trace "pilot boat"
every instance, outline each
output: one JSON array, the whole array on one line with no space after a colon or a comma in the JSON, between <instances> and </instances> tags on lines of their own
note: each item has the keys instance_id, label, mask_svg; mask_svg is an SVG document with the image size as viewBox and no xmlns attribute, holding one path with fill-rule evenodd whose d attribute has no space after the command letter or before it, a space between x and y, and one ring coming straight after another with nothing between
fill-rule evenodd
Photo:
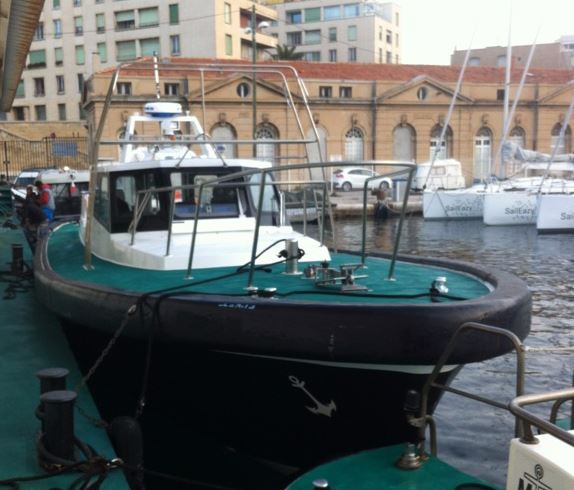
<instances>
[{"instance_id":1,"label":"pilot boat","mask_svg":"<svg viewBox=\"0 0 574 490\"><path fill-rule=\"evenodd\" d=\"M404 419L403 406L408 390L420 390L453 332L464 322L482 320L525 338L530 328L531 295L524 283L512 275L461 262L398 255L401 219L393 249L386 254L366 254L366 207L368 180L363 191L363 221L357 224L357 234L362 236L360 251L337 250L326 180L316 179L330 163L279 164L252 158L225 158L220 142L207 136L197 116L184 112L178 103L157 101L145 104L143 113L129 116L118 160L93 159L90 193L85 195L80 222L61 225L45 238L35 257L36 292L41 301L77 332L95 332L115 339L120 336L144 343L160 343L191 363L185 381L189 424L197 430L214 429L221 444L292 468L307 468L338 455L406 440L411 429ZM282 189L296 178L298 186L303 176L312 176L310 188L322 190L317 225L304 234L289 223ZM471 335L457 347L437 378L448 385L462 365L504 354L510 347L494 338L478 342ZM411 162L358 162L392 176L401 171L411 181L417 168ZM441 391L430 390L428 412L432 413ZM105 120L105 109L94 140L96 150ZM222 64L212 70L235 80ZM113 104L113 90L108 91L106 106ZM155 128L160 134L147 135L144 128ZM202 74L201 83L211 83Z\"/></svg>"}]
</instances>

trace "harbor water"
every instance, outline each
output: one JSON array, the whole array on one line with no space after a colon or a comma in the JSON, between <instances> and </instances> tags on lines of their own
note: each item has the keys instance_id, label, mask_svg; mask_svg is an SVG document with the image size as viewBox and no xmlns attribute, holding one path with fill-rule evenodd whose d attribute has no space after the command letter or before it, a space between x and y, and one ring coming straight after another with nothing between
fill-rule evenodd
<instances>
[{"instance_id":1,"label":"harbor water","mask_svg":"<svg viewBox=\"0 0 574 490\"><path fill-rule=\"evenodd\" d=\"M574 235L538 235L534 226L487 227L479 220L457 221L425 221L420 217L411 216L407 219L403 228L400 253L453 259L476 263L488 268L510 272L523 279L532 291L533 311L531 333L524 343L531 351L526 353L525 393L537 393L571 386L574 365ZM508 412L448 393L442 399L435 416L438 427L438 442L439 456L457 468L504 487L509 440L514 432L514 419ZM500 401L510 401L515 389L515 356L507 355L490 361L464 367L455 380L454 387ZM389 251L398 226L398 219L367 223L367 251ZM339 223L337 242L342 249L360 245L360 236L357 232L357 219ZM536 409L540 414L548 416L549 409L547 405Z\"/></svg>"}]
</instances>

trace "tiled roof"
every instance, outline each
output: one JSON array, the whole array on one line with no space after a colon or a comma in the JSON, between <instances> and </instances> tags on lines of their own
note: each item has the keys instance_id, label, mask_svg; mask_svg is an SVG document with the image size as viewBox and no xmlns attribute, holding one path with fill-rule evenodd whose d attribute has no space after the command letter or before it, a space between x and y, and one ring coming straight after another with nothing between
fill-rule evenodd
<instances>
[{"instance_id":1,"label":"tiled roof","mask_svg":"<svg viewBox=\"0 0 574 490\"><path fill-rule=\"evenodd\" d=\"M410 65L359 63L322 63L299 61L269 61L257 64L274 66L283 65L289 65L295 68L303 79L363 81L386 81L405 82L419 76L426 76L445 83L456 83L461 67L444 65ZM543 69L531 69L525 83L534 83L563 85L574 79L573 70ZM465 71L464 82L501 84L505 82L505 69L496 67L484 67L468 66ZM187 64L232 65L232 64L249 66L250 62L242 60L227 60L192 58L178 58L170 58L170 64L178 71L176 67ZM136 74L138 65L143 62L149 63L150 58L129 63L128 73ZM512 83L519 83L523 73L523 69L513 69L511 75ZM102 74L112 73L114 68L108 68L98 72ZM182 67L182 72L186 70Z\"/></svg>"}]
</instances>

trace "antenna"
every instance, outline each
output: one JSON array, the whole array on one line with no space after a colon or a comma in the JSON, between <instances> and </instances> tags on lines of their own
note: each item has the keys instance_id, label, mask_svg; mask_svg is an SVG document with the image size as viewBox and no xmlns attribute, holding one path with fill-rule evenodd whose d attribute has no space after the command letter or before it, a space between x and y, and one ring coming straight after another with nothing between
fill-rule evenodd
<instances>
[{"instance_id":1,"label":"antenna","mask_svg":"<svg viewBox=\"0 0 574 490\"><path fill-rule=\"evenodd\" d=\"M153 56L154 74L156 89L156 97L159 101L160 97L160 89L159 76L158 61L157 52L154 51Z\"/></svg>"}]
</instances>

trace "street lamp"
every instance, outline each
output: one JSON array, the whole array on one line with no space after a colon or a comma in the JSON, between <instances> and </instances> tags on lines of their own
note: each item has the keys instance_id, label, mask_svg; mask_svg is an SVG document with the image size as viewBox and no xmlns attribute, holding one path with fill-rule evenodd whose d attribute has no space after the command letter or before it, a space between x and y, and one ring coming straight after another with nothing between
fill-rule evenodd
<instances>
[{"instance_id":1,"label":"street lamp","mask_svg":"<svg viewBox=\"0 0 574 490\"><path fill-rule=\"evenodd\" d=\"M251 34L252 42L252 62L253 66L252 87L252 126L253 140L257 139L256 138L257 114L256 105L256 88L257 84L256 79L256 72L257 54L256 35L257 31L269 27L270 25L267 21L263 21L256 25L256 11L255 4L253 4L252 9L251 22L251 26L245 29L245 34ZM257 144L253 143L253 157L255 158L257 154Z\"/></svg>"}]
</instances>

